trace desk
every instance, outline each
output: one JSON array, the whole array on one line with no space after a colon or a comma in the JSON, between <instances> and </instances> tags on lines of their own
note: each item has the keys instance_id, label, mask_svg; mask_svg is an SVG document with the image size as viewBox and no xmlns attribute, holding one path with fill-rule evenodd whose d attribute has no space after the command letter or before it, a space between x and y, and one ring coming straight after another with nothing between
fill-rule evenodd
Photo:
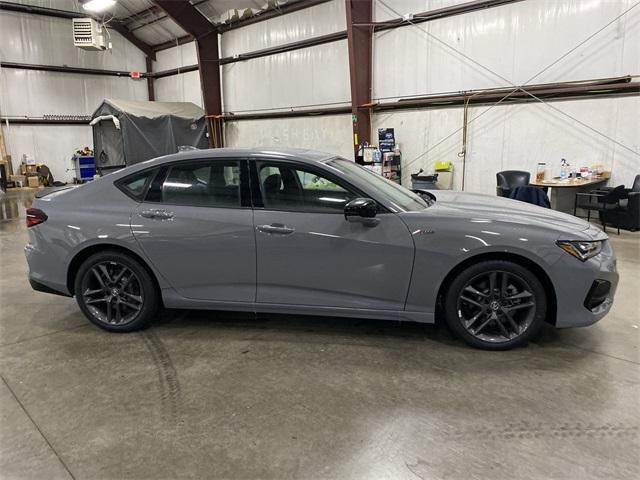
<instances>
[{"instance_id":1,"label":"desk","mask_svg":"<svg viewBox=\"0 0 640 480\"><path fill-rule=\"evenodd\" d=\"M574 178L562 180L558 178L540 182L532 181L529 185L539 187L544 189L551 188L550 200L552 209L566 213L573 214L573 211L576 193L581 192L586 192L595 189L598 185L602 186L610 179L607 177L599 177L590 179Z\"/></svg>"}]
</instances>

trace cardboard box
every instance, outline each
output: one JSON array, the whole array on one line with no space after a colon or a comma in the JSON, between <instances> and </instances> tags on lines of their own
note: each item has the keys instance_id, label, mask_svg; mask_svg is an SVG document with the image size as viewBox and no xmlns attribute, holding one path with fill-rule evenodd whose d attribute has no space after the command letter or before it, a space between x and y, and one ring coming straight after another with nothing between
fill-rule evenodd
<instances>
[{"instance_id":1,"label":"cardboard box","mask_svg":"<svg viewBox=\"0 0 640 480\"><path fill-rule=\"evenodd\" d=\"M32 188L36 188L40 186L39 181L39 177L37 176L30 176L28 177L27 178L27 186Z\"/></svg>"},{"instance_id":2,"label":"cardboard box","mask_svg":"<svg viewBox=\"0 0 640 480\"><path fill-rule=\"evenodd\" d=\"M20 174L23 175L33 174L37 174L37 166L35 165L31 165L21 164L20 167Z\"/></svg>"}]
</instances>

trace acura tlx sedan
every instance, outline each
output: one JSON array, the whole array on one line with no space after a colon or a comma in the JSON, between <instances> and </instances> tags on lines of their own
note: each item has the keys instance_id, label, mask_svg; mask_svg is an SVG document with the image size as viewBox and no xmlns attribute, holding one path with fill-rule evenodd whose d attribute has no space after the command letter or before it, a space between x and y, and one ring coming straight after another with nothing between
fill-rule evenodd
<instances>
[{"instance_id":1,"label":"acura tlx sedan","mask_svg":"<svg viewBox=\"0 0 640 480\"><path fill-rule=\"evenodd\" d=\"M187 151L137 164L80 186L41 192L27 211L29 242L25 249L33 289L75 297L81 310L91 322L109 331L127 332L142 328L153 319L159 307L289 313L402 320L431 323L440 315L455 334L472 346L494 350L511 348L533 338L545 321L560 328L590 325L602 318L611 307L618 280L615 256L604 232L577 218L514 200L452 191L410 191L348 160L315 151L288 149L268 150L219 149Z\"/></svg>"}]
</instances>

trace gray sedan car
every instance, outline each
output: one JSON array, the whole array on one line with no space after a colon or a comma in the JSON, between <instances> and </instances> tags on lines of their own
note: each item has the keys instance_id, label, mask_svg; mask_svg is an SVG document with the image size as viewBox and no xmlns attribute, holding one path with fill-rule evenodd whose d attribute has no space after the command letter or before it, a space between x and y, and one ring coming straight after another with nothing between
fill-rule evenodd
<instances>
[{"instance_id":1,"label":"gray sedan car","mask_svg":"<svg viewBox=\"0 0 640 480\"><path fill-rule=\"evenodd\" d=\"M440 315L456 335L473 346L489 349L506 349L522 344L537 333L545 321L560 328L590 325L604 317L611 307L618 279L615 256L604 232L577 218L514 200L452 191L412 192L342 158L314 151L290 149L220 149L190 151L142 162L78 187L41 192L27 212L29 242L25 249L33 289L75 297L82 311L92 323L110 331L129 332L145 326L153 319L159 307L325 315L430 322Z\"/></svg>"}]
</instances>

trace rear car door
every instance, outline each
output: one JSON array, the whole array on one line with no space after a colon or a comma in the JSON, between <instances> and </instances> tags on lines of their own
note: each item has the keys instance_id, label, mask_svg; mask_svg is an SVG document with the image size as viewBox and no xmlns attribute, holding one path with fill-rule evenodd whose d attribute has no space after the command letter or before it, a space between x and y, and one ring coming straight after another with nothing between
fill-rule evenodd
<instances>
[{"instance_id":1,"label":"rear car door","mask_svg":"<svg viewBox=\"0 0 640 480\"><path fill-rule=\"evenodd\" d=\"M144 200L136 209L131 218L132 231L144 252L157 269L179 294L187 298L225 302L254 302L256 281L255 262L255 239L249 195L241 186L248 186L246 161L231 159L209 159L207 160L183 161L162 167L153 180Z\"/></svg>"},{"instance_id":2,"label":"rear car door","mask_svg":"<svg viewBox=\"0 0 640 480\"><path fill-rule=\"evenodd\" d=\"M251 173L257 253L257 303L372 309L403 310L410 280L414 251L414 245L407 227L395 214L382 212L378 215L379 223L375 226L346 222L343 209L346 203L362 194L322 169L296 162L257 161L251 162Z\"/></svg>"}]
</instances>

